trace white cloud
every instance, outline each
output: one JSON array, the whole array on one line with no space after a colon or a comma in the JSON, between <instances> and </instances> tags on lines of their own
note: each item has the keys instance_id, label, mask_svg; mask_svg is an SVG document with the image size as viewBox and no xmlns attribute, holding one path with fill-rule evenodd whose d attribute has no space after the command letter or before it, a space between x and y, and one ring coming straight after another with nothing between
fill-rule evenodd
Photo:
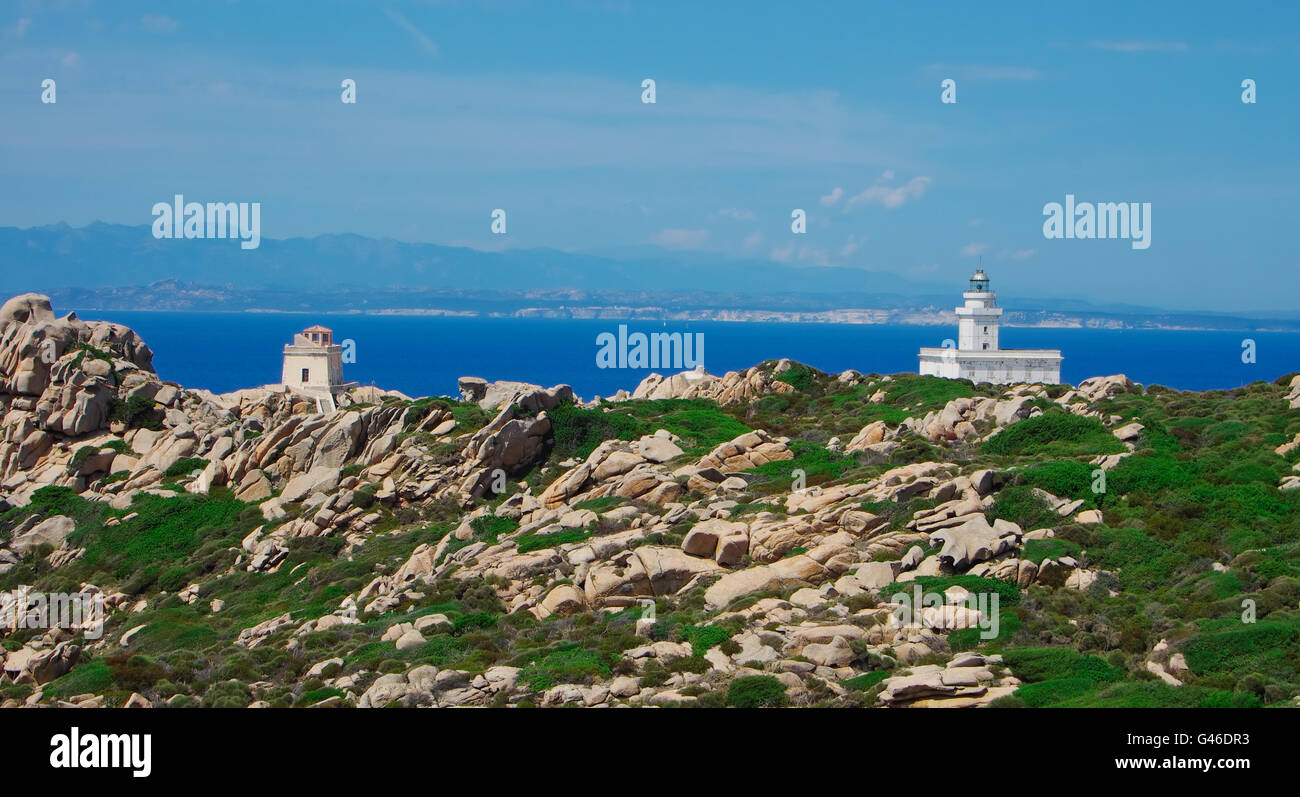
<instances>
[{"instance_id":1,"label":"white cloud","mask_svg":"<svg viewBox=\"0 0 1300 797\"><path fill-rule=\"evenodd\" d=\"M396 24L404 29L414 38L421 49L431 56L438 56L438 49L436 43L425 34L398 11L391 9L385 9L384 13Z\"/></svg>"},{"instance_id":2,"label":"white cloud","mask_svg":"<svg viewBox=\"0 0 1300 797\"><path fill-rule=\"evenodd\" d=\"M670 228L663 230L653 238L653 242L668 249L697 249L702 247L707 240L709 235L708 231L703 229L692 230L688 229Z\"/></svg>"},{"instance_id":3,"label":"white cloud","mask_svg":"<svg viewBox=\"0 0 1300 797\"><path fill-rule=\"evenodd\" d=\"M932 180L929 176L918 176L901 186L894 187L880 184L873 185L849 200L848 207L852 207L861 203L874 202L879 203L888 208L896 208L911 200L919 199L924 194ZM886 172L883 179L888 180L892 177L893 172Z\"/></svg>"},{"instance_id":4,"label":"white cloud","mask_svg":"<svg viewBox=\"0 0 1300 797\"><path fill-rule=\"evenodd\" d=\"M833 188L829 194L820 197L820 203L824 206L830 207L837 203L842 197L844 193L842 188L837 186L838 187Z\"/></svg>"},{"instance_id":5,"label":"white cloud","mask_svg":"<svg viewBox=\"0 0 1300 797\"><path fill-rule=\"evenodd\" d=\"M1189 50L1189 44L1179 41L1143 40L1095 40L1088 43L1094 49L1128 53L1167 52L1185 52Z\"/></svg>"},{"instance_id":6,"label":"white cloud","mask_svg":"<svg viewBox=\"0 0 1300 797\"><path fill-rule=\"evenodd\" d=\"M762 244L764 237L761 232L755 231L743 240L742 245L746 250L752 250L756 249Z\"/></svg>"},{"instance_id":7,"label":"white cloud","mask_svg":"<svg viewBox=\"0 0 1300 797\"><path fill-rule=\"evenodd\" d=\"M851 234L845 244L841 249L840 254L841 257L848 257L858 250L862 242L856 235Z\"/></svg>"},{"instance_id":8,"label":"white cloud","mask_svg":"<svg viewBox=\"0 0 1300 797\"><path fill-rule=\"evenodd\" d=\"M68 52L61 60L62 65L67 68L77 68L80 63L80 58L78 54L74 52Z\"/></svg>"},{"instance_id":9,"label":"white cloud","mask_svg":"<svg viewBox=\"0 0 1300 797\"><path fill-rule=\"evenodd\" d=\"M175 33L180 27L179 23L174 19L164 15L156 15L146 14L140 18L140 26L148 32L165 35Z\"/></svg>"},{"instance_id":10,"label":"white cloud","mask_svg":"<svg viewBox=\"0 0 1300 797\"><path fill-rule=\"evenodd\" d=\"M961 249L961 255L966 257L977 256L984 253L988 248L987 244L981 243L969 243Z\"/></svg>"},{"instance_id":11,"label":"white cloud","mask_svg":"<svg viewBox=\"0 0 1300 797\"><path fill-rule=\"evenodd\" d=\"M30 17L24 17L19 19L12 25L5 29L5 37L10 38L19 39L24 38L27 32L31 28L32 21Z\"/></svg>"}]
</instances>

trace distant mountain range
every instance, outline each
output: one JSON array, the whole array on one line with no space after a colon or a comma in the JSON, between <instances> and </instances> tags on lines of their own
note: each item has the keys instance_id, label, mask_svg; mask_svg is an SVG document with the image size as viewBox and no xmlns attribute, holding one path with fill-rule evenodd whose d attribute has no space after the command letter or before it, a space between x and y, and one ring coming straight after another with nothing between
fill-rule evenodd
<instances>
[{"instance_id":1,"label":"distant mountain range","mask_svg":"<svg viewBox=\"0 0 1300 797\"><path fill-rule=\"evenodd\" d=\"M264 237L258 249L243 250L236 239L193 240L155 239L147 225L135 227L97 222L77 229L63 224L24 229L0 226L0 285L8 289L30 284L33 273L46 288L142 285L174 278L199 284L296 291L312 285L320 288L505 290L520 291L561 289L613 291L782 293L815 285L818 292L836 296L846 291L863 294L894 293L913 295L920 290L935 292L940 286L913 282L897 275L846 268L794 268L767 260L740 261L657 249L634 249L622 258L545 249L510 250L495 252L431 244L410 243L345 234L276 240Z\"/></svg>"},{"instance_id":2,"label":"distant mountain range","mask_svg":"<svg viewBox=\"0 0 1300 797\"><path fill-rule=\"evenodd\" d=\"M794 267L771 261L728 259L709 254L639 247L598 254L536 249L495 252L343 234L278 240L264 237L258 250L241 250L238 240L157 240L148 227L95 223L78 228L60 224L31 228L0 227L0 289L7 295L33 290L51 295L57 306L84 310L291 311L314 312L405 312L564 317L801 321L853 323L952 323L957 296L953 286L914 280L886 272L830 267ZM1137 305L1096 305L1082 299L1031 299L1007 306L1007 323L1024 325L1269 330L1300 331L1300 319L1169 311Z\"/></svg>"}]
</instances>

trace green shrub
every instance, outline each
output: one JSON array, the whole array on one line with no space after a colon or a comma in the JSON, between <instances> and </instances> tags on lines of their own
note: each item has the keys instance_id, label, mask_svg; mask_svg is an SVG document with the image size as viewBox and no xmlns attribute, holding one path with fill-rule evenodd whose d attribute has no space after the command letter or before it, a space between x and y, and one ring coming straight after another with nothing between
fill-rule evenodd
<instances>
[{"instance_id":1,"label":"green shrub","mask_svg":"<svg viewBox=\"0 0 1300 797\"><path fill-rule=\"evenodd\" d=\"M790 385L800 392L808 392L813 388L814 373L812 369L799 363L792 362L789 368L783 372L775 376L775 380L783 382Z\"/></svg>"},{"instance_id":2,"label":"green shrub","mask_svg":"<svg viewBox=\"0 0 1300 797\"><path fill-rule=\"evenodd\" d=\"M403 658L413 661L435 665L441 668L445 668L458 662L464 657L469 648L469 644L464 638L445 634L440 634L432 637L424 644L412 649L403 652ZM386 642L384 650L391 650L391 644Z\"/></svg>"},{"instance_id":3,"label":"green shrub","mask_svg":"<svg viewBox=\"0 0 1300 797\"><path fill-rule=\"evenodd\" d=\"M758 676L744 676L734 679L730 684L727 691L726 706L734 708L755 708L778 707L785 705L785 686L776 677L762 675Z\"/></svg>"},{"instance_id":4,"label":"green shrub","mask_svg":"<svg viewBox=\"0 0 1300 797\"><path fill-rule=\"evenodd\" d=\"M996 649L1012 641L1023 626L1022 622L1018 614L1013 611L1002 611L999 604L998 628L997 635L992 639L983 639L984 630L977 626L954 630L948 636L948 642L954 652L974 649L982 644L988 645L991 649Z\"/></svg>"},{"instance_id":5,"label":"green shrub","mask_svg":"<svg viewBox=\"0 0 1300 797\"><path fill-rule=\"evenodd\" d=\"M1024 484L1042 489L1056 496L1073 499L1082 499L1093 505L1096 495L1092 492L1093 472L1096 466L1081 462L1068 460L1062 460L1036 464L1019 472Z\"/></svg>"},{"instance_id":6,"label":"green shrub","mask_svg":"<svg viewBox=\"0 0 1300 797\"><path fill-rule=\"evenodd\" d=\"M1284 658L1287 650L1300 636L1300 630L1295 626L1278 622L1265 621L1250 625L1243 625L1236 629L1200 634L1186 641L1181 648L1192 671L1202 675L1217 672L1240 673L1261 668L1263 659Z\"/></svg>"},{"instance_id":7,"label":"green shrub","mask_svg":"<svg viewBox=\"0 0 1300 797\"><path fill-rule=\"evenodd\" d=\"M203 708L243 708L249 705L251 698L248 686L236 680L227 680L215 683L204 694L201 704Z\"/></svg>"},{"instance_id":8,"label":"green shrub","mask_svg":"<svg viewBox=\"0 0 1300 797\"><path fill-rule=\"evenodd\" d=\"M1003 662L1025 683L1016 690L1015 697L1026 706L1039 707L1057 705L1095 693L1105 685L1123 677L1123 671L1097 656L1084 655L1071 648L1016 648L1003 651Z\"/></svg>"},{"instance_id":9,"label":"green shrub","mask_svg":"<svg viewBox=\"0 0 1300 797\"><path fill-rule=\"evenodd\" d=\"M114 676L107 662L100 657L74 667L69 672L46 685L42 691L54 697L65 698L80 694L92 693L100 694L112 687L114 680Z\"/></svg>"},{"instance_id":10,"label":"green shrub","mask_svg":"<svg viewBox=\"0 0 1300 797\"><path fill-rule=\"evenodd\" d=\"M119 654L107 658L106 661L111 671L114 682L120 689L141 692L152 687L167 675L166 668L151 657L139 654L131 655Z\"/></svg>"},{"instance_id":11,"label":"green shrub","mask_svg":"<svg viewBox=\"0 0 1300 797\"><path fill-rule=\"evenodd\" d=\"M294 702L294 706L310 706L333 697L342 697L345 695L344 691L334 687L323 687L305 692Z\"/></svg>"},{"instance_id":12,"label":"green shrub","mask_svg":"<svg viewBox=\"0 0 1300 797\"><path fill-rule=\"evenodd\" d=\"M1057 707L1155 708L1252 708L1261 706L1262 702L1256 695L1245 692L1210 688L1192 685L1177 687L1154 681L1140 682L1126 681L1091 692L1085 692L1074 698L1061 698L1061 702L1055 703ZM1019 688L1014 695L1019 696L1028 686Z\"/></svg>"},{"instance_id":13,"label":"green shrub","mask_svg":"<svg viewBox=\"0 0 1300 797\"><path fill-rule=\"evenodd\" d=\"M1050 680L1023 684L1015 691L1014 696L1029 707L1034 708L1051 706L1092 694L1100 689L1098 683L1090 679L1076 677Z\"/></svg>"},{"instance_id":14,"label":"green shrub","mask_svg":"<svg viewBox=\"0 0 1300 797\"><path fill-rule=\"evenodd\" d=\"M849 469L857 465L857 461L852 457L834 453L824 447L808 441L796 440L790 443L789 448L794 455L794 459L772 461L745 472L758 474L766 477L784 489L788 488L792 472L796 469L802 469L805 473L805 480L808 485L818 484L838 478Z\"/></svg>"},{"instance_id":15,"label":"green shrub","mask_svg":"<svg viewBox=\"0 0 1300 797\"><path fill-rule=\"evenodd\" d=\"M1166 489L1190 487L1200 482L1195 463L1181 461L1169 456L1144 456L1136 455L1125 458L1107 474L1108 489L1117 494L1124 494L1138 490L1150 492Z\"/></svg>"},{"instance_id":16,"label":"green shrub","mask_svg":"<svg viewBox=\"0 0 1300 797\"><path fill-rule=\"evenodd\" d=\"M682 626L682 636L684 640L690 643L694 657L701 657L711 648L731 638L732 632L723 626L717 625L709 625L697 626Z\"/></svg>"},{"instance_id":17,"label":"green shrub","mask_svg":"<svg viewBox=\"0 0 1300 797\"><path fill-rule=\"evenodd\" d=\"M559 545L582 541L592 536L592 532L585 529L568 529L562 531L545 534L538 534L533 531L524 532L516 541L516 551L521 554L537 550L555 547Z\"/></svg>"},{"instance_id":18,"label":"green shrub","mask_svg":"<svg viewBox=\"0 0 1300 797\"><path fill-rule=\"evenodd\" d=\"M206 459L195 457L180 460L168 467L164 473L164 478L174 478L187 476L196 471L201 471L208 466L208 462Z\"/></svg>"},{"instance_id":19,"label":"green shrub","mask_svg":"<svg viewBox=\"0 0 1300 797\"><path fill-rule=\"evenodd\" d=\"M1061 517L1049 507L1044 500L1033 492L1033 488L1021 485L1004 488L997 493L994 502L985 513L989 523L999 518L1015 523L1027 531L1045 527L1052 527L1061 523Z\"/></svg>"},{"instance_id":20,"label":"green shrub","mask_svg":"<svg viewBox=\"0 0 1300 797\"><path fill-rule=\"evenodd\" d=\"M510 518L491 515L482 515L471 520L471 528L474 533L474 538L494 545L498 542L500 536L511 533L519 528L518 521Z\"/></svg>"},{"instance_id":21,"label":"green shrub","mask_svg":"<svg viewBox=\"0 0 1300 797\"><path fill-rule=\"evenodd\" d=\"M850 679L840 681L841 685L847 688L862 691L868 691L876 685L887 678L892 674L890 670L875 670Z\"/></svg>"},{"instance_id":22,"label":"green shrub","mask_svg":"<svg viewBox=\"0 0 1300 797\"><path fill-rule=\"evenodd\" d=\"M887 391L883 402L893 407L914 407L916 412L922 413L941 408L956 398L972 397L975 393L973 383L965 379L956 380L937 377L912 374L895 374L888 383L872 385Z\"/></svg>"},{"instance_id":23,"label":"green shrub","mask_svg":"<svg viewBox=\"0 0 1300 797\"><path fill-rule=\"evenodd\" d=\"M627 499L619 496L605 496L603 497L585 500L573 505L572 509L584 509L589 510L598 514L603 513L627 502Z\"/></svg>"},{"instance_id":24,"label":"green shrub","mask_svg":"<svg viewBox=\"0 0 1300 797\"><path fill-rule=\"evenodd\" d=\"M983 452L996 455L1014 455L1055 454L1062 455L1119 453L1126 450L1122 443L1097 419L1060 412L1051 412L1023 420L999 431L983 444Z\"/></svg>"},{"instance_id":25,"label":"green shrub","mask_svg":"<svg viewBox=\"0 0 1300 797\"><path fill-rule=\"evenodd\" d=\"M554 441L553 456L561 459L571 457L586 459L601 442L609 439L634 440L642 434L643 428L637 420L624 413L599 409L582 409L571 403L562 403L549 413Z\"/></svg>"},{"instance_id":26,"label":"green shrub","mask_svg":"<svg viewBox=\"0 0 1300 797\"><path fill-rule=\"evenodd\" d=\"M585 682L593 677L607 677L610 673L610 665L595 652L578 646L574 643L566 643L536 658L519 672L519 681L536 691L543 691L561 683L578 683Z\"/></svg>"},{"instance_id":27,"label":"green shrub","mask_svg":"<svg viewBox=\"0 0 1300 797\"><path fill-rule=\"evenodd\" d=\"M110 399L109 416L109 421L124 423L128 429L137 428L144 428L159 432L163 429L161 413L157 410L155 402L141 395L133 395L124 401L117 398Z\"/></svg>"},{"instance_id":28,"label":"green shrub","mask_svg":"<svg viewBox=\"0 0 1300 797\"><path fill-rule=\"evenodd\" d=\"M609 439L633 440L663 429L680 438L685 452L699 454L750 431L749 427L719 410L716 404L706 399L670 399L666 400L637 400L608 405L598 409L582 409L566 402L550 412L554 441L553 458L579 457L585 459L602 442Z\"/></svg>"},{"instance_id":29,"label":"green shrub","mask_svg":"<svg viewBox=\"0 0 1300 797\"><path fill-rule=\"evenodd\" d=\"M66 470L67 474L74 474L78 473L88 460L99 452L99 448L95 446L83 446L78 448L70 460Z\"/></svg>"},{"instance_id":30,"label":"green shrub","mask_svg":"<svg viewBox=\"0 0 1300 797\"><path fill-rule=\"evenodd\" d=\"M1039 565L1045 559L1059 560L1063 556L1078 557L1082 552L1081 546L1068 540L1059 538L1039 538L1026 541L1020 557Z\"/></svg>"},{"instance_id":31,"label":"green shrub","mask_svg":"<svg viewBox=\"0 0 1300 797\"><path fill-rule=\"evenodd\" d=\"M460 615L453 620L453 627L456 634L468 630L491 628L496 625L498 621L498 616L494 614L482 612Z\"/></svg>"},{"instance_id":32,"label":"green shrub","mask_svg":"<svg viewBox=\"0 0 1300 797\"><path fill-rule=\"evenodd\" d=\"M1093 682L1113 681L1123 676L1123 671L1111 665L1100 657L1081 654L1072 648L1050 647L1046 648L1011 648L1003 651L1003 661L1021 681L1032 682L1077 678Z\"/></svg>"},{"instance_id":33,"label":"green shrub","mask_svg":"<svg viewBox=\"0 0 1300 797\"><path fill-rule=\"evenodd\" d=\"M710 406L669 410L656 417L644 427L644 433L648 434L661 428L675 435L682 440L685 453L702 453L751 431L750 427Z\"/></svg>"}]
</instances>

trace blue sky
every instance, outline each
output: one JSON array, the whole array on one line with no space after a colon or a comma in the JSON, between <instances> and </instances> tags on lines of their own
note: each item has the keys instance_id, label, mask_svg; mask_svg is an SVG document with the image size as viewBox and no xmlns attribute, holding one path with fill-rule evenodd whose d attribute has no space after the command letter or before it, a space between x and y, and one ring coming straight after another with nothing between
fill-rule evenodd
<instances>
[{"instance_id":1,"label":"blue sky","mask_svg":"<svg viewBox=\"0 0 1300 797\"><path fill-rule=\"evenodd\" d=\"M1300 194L1296 133L1300 106L1300 11L1295 4L1208 3L974 4L571 2L17 2L0 3L0 226L151 222L150 207L178 192L195 201L260 201L264 238L346 232L489 249L542 247L604 252L649 246L808 265L840 265L947 284L965 279L980 256L1002 292L1228 311L1296 311L1300 280L1294 237ZM1152 247L1135 252L1125 240L1046 240L1041 208L1068 193L1085 202L1152 202ZM508 211L508 236L490 234L493 208ZM40 82L57 79L58 104L40 104ZM790 233L791 209L808 211L808 233ZM357 104L339 102L342 79L357 80ZM941 80L957 80L957 104L940 103ZM657 104L641 103L642 79L657 81ZM1240 102L1244 78L1257 81L1258 103Z\"/></svg>"}]
</instances>

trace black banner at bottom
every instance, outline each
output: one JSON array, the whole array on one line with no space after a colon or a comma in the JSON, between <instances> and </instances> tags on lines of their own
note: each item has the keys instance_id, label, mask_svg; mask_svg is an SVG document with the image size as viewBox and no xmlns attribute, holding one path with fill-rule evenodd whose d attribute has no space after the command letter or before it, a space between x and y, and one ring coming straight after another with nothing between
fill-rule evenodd
<instances>
[{"instance_id":1,"label":"black banner at bottom","mask_svg":"<svg viewBox=\"0 0 1300 797\"><path fill-rule=\"evenodd\" d=\"M333 787L351 779L373 782L375 767L479 774L496 784L533 782L539 772L579 767L585 776L604 772L621 778L653 761L680 766L679 775L700 766L739 776L758 775L772 786L788 777L793 786L808 776L808 766L840 763L878 783L914 781L920 772L938 778L1004 771L1057 778L1074 773L1108 784L1148 778L1282 775L1292 762L1292 713L1283 711L819 710L533 710L53 710L12 710L0 714L9 772L28 774L46 782L116 783L134 788L257 783Z\"/></svg>"}]
</instances>

